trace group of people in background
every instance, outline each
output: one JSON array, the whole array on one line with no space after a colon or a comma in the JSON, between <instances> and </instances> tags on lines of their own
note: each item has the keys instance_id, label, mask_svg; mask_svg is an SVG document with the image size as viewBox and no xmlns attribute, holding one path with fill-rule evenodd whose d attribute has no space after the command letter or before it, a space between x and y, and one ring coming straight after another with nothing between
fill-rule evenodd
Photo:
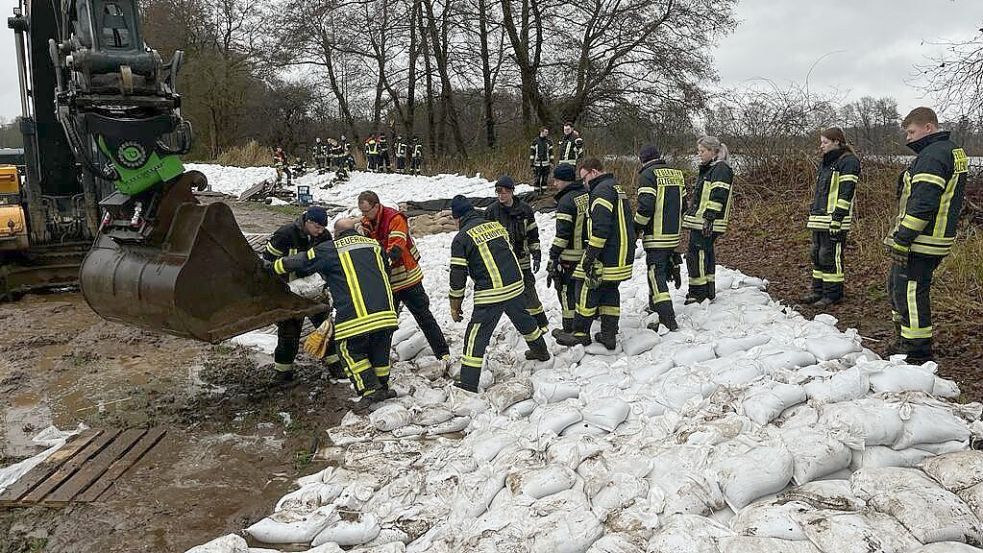
<instances>
[{"instance_id":1,"label":"group of people in background","mask_svg":"<svg viewBox=\"0 0 983 553\"><path fill-rule=\"evenodd\" d=\"M541 128L538 136L530 146L529 160L532 171L534 185L540 193L547 189L550 173L554 164L554 157L556 165L570 165L576 167L577 163L584 157L585 151L583 139L574 127L572 122L566 122L563 127L563 135L556 150L554 150L553 142L549 137L549 127ZM555 151L560 152L555 158Z\"/></svg>"},{"instance_id":2,"label":"group of people in background","mask_svg":"<svg viewBox=\"0 0 983 553\"><path fill-rule=\"evenodd\" d=\"M423 146L418 137L414 136L411 140L407 141L400 135L395 135L392 141L392 150L387 136L381 132L368 136L364 144L364 152L366 159L366 169L370 172L379 172L392 173L394 164L396 173L419 175L422 167L423 159Z\"/></svg>"},{"instance_id":3,"label":"group of people in background","mask_svg":"<svg viewBox=\"0 0 983 553\"><path fill-rule=\"evenodd\" d=\"M644 250L652 330L678 330L669 284L681 288L682 236L689 234L685 257L689 281L685 304L715 300L715 242L727 231L732 212L734 175L727 146L713 135L697 140L698 174L688 191L684 171L671 165L654 144L640 148L635 210L625 189L597 157L583 160L583 141L568 123L552 175L556 204L556 233L547 255L546 285L555 289L562 308L562 325L551 332L558 345L588 345L595 341L615 351L620 319L620 284L631 279L638 240ZM325 355L330 365L340 366L367 403L393 396L388 386L390 344L400 305L408 306L437 358L446 365L451 360L447 342L433 315L405 213L382 205L376 193L367 190L357 198L362 218L337 221L334 238L326 231L327 216L322 207L311 207L299 220L276 231L264 254L274 272L287 278L319 272L324 276L335 302L334 345ZM451 213L460 229L451 243L449 297L451 319L463 322L465 289L469 278L474 282L473 309L464 335L459 388L477 393L486 348L503 313L527 342L526 359L545 362L551 358L544 338L549 326L535 283L544 258L534 209L515 195L515 181L504 174L495 183L496 202L482 212L460 194L451 201ZM964 193L969 160L939 127L934 111L917 107L902 123L916 158L898 180L899 211L890 234L884 241L893 262L887 284L898 336L893 352L906 354L912 363L932 359L932 329L929 296L933 272L951 249ZM844 298L844 246L852 221L861 163L840 129L831 127L820 134L822 158L808 226L812 233L812 288L804 301L823 308ZM279 374L291 374L302 321L281 322L274 364ZM532 145L531 157L537 180L554 159L546 128ZM593 321L600 320L599 332L590 336ZM317 327L332 324L322 319L312 319Z\"/></svg>"}]
</instances>

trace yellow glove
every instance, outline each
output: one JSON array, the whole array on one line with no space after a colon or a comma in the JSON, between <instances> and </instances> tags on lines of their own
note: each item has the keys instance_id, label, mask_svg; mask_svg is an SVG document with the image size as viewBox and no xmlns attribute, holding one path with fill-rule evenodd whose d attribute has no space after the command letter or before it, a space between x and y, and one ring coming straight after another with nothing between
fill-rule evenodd
<instances>
[{"instance_id":1,"label":"yellow glove","mask_svg":"<svg viewBox=\"0 0 983 553\"><path fill-rule=\"evenodd\" d=\"M450 298L450 311L451 317L454 322L461 322L463 319L462 310L463 298Z\"/></svg>"},{"instance_id":2,"label":"yellow glove","mask_svg":"<svg viewBox=\"0 0 983 553\"><path fill-rule=\"evenodd\" d=\"M313 332L307 337L304 343L304 351L311 355L317 359L323 359L327 354L327 349L333 335L333 322L331 318L328 318Z\"/></svg>"}]
</instances>

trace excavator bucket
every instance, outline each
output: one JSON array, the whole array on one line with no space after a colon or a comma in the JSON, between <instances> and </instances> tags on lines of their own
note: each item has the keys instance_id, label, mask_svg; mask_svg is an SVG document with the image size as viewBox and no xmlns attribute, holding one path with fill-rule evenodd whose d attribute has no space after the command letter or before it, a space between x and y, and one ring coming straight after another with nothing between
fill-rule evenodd
<instances>
[{"instance_id":1,"label":"excavator bucket","mask_svg":"<svg viewBox=\"0 0 983 553\"><path fill-rule=\"evenodd\" d=\"M261 261L241 232L229 207L223 203L202 204L183 202L176 205L167 228L161 230L163 241L157 246L116 240L101 232L81 266L80 283L85 299L93 310L105 319L154 331L216 343L248 331L264 327L280 320L305 316L325 311L327 307L291 293L287 284L263 270Z\"/></svg>"}]
</instances>

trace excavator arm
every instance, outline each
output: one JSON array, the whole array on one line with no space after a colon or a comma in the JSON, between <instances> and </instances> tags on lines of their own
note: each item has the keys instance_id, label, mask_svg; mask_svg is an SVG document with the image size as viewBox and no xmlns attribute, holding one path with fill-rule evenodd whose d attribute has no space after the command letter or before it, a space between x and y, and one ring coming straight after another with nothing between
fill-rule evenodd
<instances>
[{"instance_id":1,"label":"excavator arm","mask_svg":"<svg viewBox=\"0 0 983 553\"><path fill-rule=\"evenodd\" d=\"M181 102L176 79L184 56L178 50L166 65L156 51L146 46L142 37L137 0L60 0L51 0L51 5L60 7L54 29L31 25L30 0L23 0L27 16L17 33L26 33L32 52L43 51L39 43L46 40L55 84L53 108L73 156L79 179L97 183L89 188L104 192L89 211L99 213L93 246L82 262L79 280L84 297L93 310L106 319L138 327L213 343L285 319L322 312L327 308L290 293L285 283L263 271L261 261L250 248L227 205L222 203L200 204L192 192L208 187L204 174L185 170L180 157L191 149L192 128L180 113ZM39 81L35 62L30 78ZM34 110L47 109L35 102Z\"/></svg>"}]
</instances>

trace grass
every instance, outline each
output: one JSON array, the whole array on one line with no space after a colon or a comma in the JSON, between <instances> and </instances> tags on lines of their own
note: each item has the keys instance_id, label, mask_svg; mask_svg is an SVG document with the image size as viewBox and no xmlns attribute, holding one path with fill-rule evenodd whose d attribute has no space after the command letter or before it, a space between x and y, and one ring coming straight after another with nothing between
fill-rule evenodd
<instances>
[{"instance_id":1,"label":"grass","mask_svg":"<svg viewBox=\"0 0 983 553\"><path fill-rule=\"evenodd\" d=\"M245 144L232 147L222 152L213 162L223 165L242 167L267 166L271 165L272 161L272 153L271 149L260 145L256 140L252 140Z\"/></svg>"}]
</instances>

